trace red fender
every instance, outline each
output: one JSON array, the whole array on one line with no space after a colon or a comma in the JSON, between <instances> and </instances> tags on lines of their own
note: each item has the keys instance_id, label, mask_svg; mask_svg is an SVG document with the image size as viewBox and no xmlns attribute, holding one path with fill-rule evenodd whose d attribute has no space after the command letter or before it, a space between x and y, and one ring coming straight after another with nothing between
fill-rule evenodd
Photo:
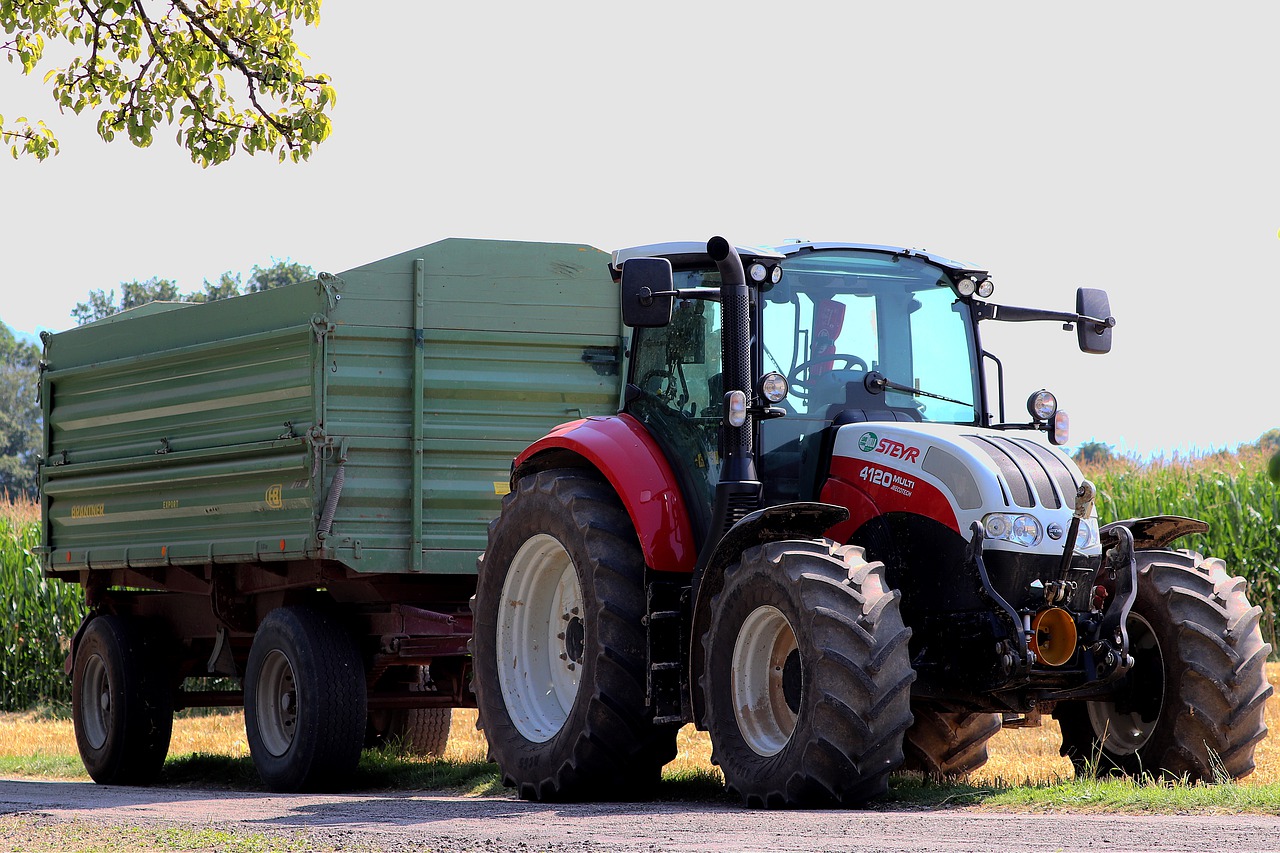
<instances>
[{"instance_id":1,"label":"red fender","mask_svg":"<svg viewBox=\"0 0 1280 853\"><path fill-rule=\"evenodd\" d=\"M832 459L832 474L822 487L820 499L824 502L848 507L850 519L830 529L826 535L840 542L846 542L864 524L879 515L894 512L906 512L933 519L959 533L959 524L948 498L933 485L915 478L908 478L900 472L874 463L858 462L842 457ZM867 471L879 476L866 477Z\"/></svg>"},{"instance_id":2,"label":"red fender","mask_svg":"<svg viewBox=\"0 0 1280 853\"><path fill-rule=\"evenodd\" d=\"M621 499L637 533L646 564L656 571L693 572L697 553L687 507L667 459L648 431L633 416L621 414L609 417L591 417L560 425L524 450L515 460L516 471L541 453L551 450L568 450L586 459L605 476Z\"/></svg>"},{"instance_id":3,"label":"red fender","mask_svg":"<svg viewBox=\"0 0 1280 853\"><path fill-rule=\"evenodd\" d=\"M853 535L864 523L881 514L880 510L864 493L848 482L833 477L826 481L821 490L820 498L822 502L846 507L851 513L849 519L832 527L826 532L826 536L838 542L847 543Z\"/></svg>"}]
</instances>

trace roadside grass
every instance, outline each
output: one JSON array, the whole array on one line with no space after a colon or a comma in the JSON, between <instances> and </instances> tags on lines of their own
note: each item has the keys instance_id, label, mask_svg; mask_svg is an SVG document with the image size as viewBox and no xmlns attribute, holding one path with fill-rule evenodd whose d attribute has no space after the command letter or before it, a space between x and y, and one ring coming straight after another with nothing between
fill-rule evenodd
<instances>
[{"instance_id":1,"label":"roadside grass","mask_svg":"<svg viewBox=\"0 0 1280 853\"><path fill-rule=\"evenodd\" d=\"M872 809L937 809L966 807L993 810L1152 813L1255 813L1280 815L1280 729L1280 697L1274 695L1267 701L1267 723L1273 735L1260 743L1256 752L1257 770L1244 780L1213 784L1106 777L1076 779L1070 762L1058 754L1060 736L1057 724L1048 717L1040 728L1004 730L990 740L988 763L967 778L941 782L906 773L892 776L888 794L868 805ZM350 783L351 790L427 791L458 796L510 796L495 765L486 761L487 743L475 726L475 710L455 710L450 743L442 758L413 756L394 743L381 750L366 750ZM242 711L223 709L213 713L181 713L175 720L171 751L159 784L174 787L262 790L245 742ZM14 778L87 780L77 755L73 727L65 707L53 706L24 712L0 714L0 776ZM737 804L724 791L720 771L710 763L709 736L686 725L677 736L678 755L667 767L655 795L658 800ZM273 836L258 847L211 847L232 850L292 850ZM1280 682L1280 663L1267 664L1270 683ZM153 850L140 838L134 847ZM173 844L170 849L203 849ZM84 849L131 849L127 846Z\"/></svg>"}]
</instances>

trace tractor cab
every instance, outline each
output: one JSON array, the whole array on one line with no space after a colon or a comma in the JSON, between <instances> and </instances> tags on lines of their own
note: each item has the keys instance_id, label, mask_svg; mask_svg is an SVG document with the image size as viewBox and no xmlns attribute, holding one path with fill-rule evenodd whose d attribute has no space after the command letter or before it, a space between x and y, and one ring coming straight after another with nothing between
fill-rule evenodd
<instances>
[{"instance_id":1,"label":"tractor cab","mask_svg":"<svg viewBox=\"0 0 1280 853\"><path fill-rule=\"evenodd\" d=\"M1100 320L1105 334L1082 335L1081 348L1104 353L1110 344L1109 309L1102 291L1081 291L1076 315L1001 306L982 301L994 290L986 271L917 250L866 244L791 243L773 249L737 247L748 274L751 322L743 331L750 340L751 383L776 373L786 379L787 394L773 406L757 398L752 460L762 486L761 505L819 499L830 456L834 424L897 422L1042 430L1056 444L1066 441L1066 417L1051 398L1034 409L1030 423L1004 424L1003 388L995 389L996 410L989 409L978 323L988 319ZM616 277L632 259L663 259L670 265L674 299L649 322L635 323L623 409L647 425L677 469L699 530L707 528L723 451L719 431L724 414L723 327L719 297L721 276L704 243L663 243L615 251L611 266Z\"/></svg>"}]
</instances>

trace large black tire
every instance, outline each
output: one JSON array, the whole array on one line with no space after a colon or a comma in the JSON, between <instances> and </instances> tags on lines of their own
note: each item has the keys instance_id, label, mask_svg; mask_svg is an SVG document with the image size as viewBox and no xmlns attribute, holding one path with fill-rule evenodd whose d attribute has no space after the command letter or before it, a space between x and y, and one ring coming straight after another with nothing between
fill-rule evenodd
<instances>
[{"instance_id":1,"label":"large black tire","mask_svg":"<svg viewBox=\"0 0 1280 853\"><path fill-rule=\"evenodd\" d=\"M478 565L478 586L474 601L473 659L479 723L488 738L490 759L498 763L505 783L528 800L626 799L643 795L660 777L661 767L675 756L676 726L654 726L652 709L646 707L646 636L642 620L646 612L643 556L630 519L610 486L578 470L548 470L520 480L504 501L501 515L490 524L488 547Z\"/></svg>"},{"instance_id":2,"label":"large black tire","mask_svg":"<svg viewBox=\"0 0 1280 853\"><path fill-rule=\"evenodd\" d=\"M1254 770L1254 746L1265 737L1264 703L1272 691L1263 668L1271 647L1263 642L1259 626L1262 609L1248 604L1245 579L1229 575L1222 560L1179 551L1138 551L1138 594L1127 624L1135 664L1112 698L1102 701L1060 703L1053 712L1062 727L1062 754L1070 758L1079 774L1119 773L1207 781L1244 777Z\"/></svg>"},{"instance_id":3,"label":"large black tire","mask_svg":"<svg viewBox=\"0 0 1280 853\"><path fill-rule=\"evenodd\" d=\"M722 768L728 791L741 797L749 807L806 807L859 805L887 790L888 775L903 762L903 735L912 723L909 688L915 677L908 655L909 632L899 612L899 593L886 586L883 563L866 563L861 548L822 541L781 541L750 548L727 571L723 588L712 600L713 624L704 639L706 654L701 684L706 696L705 722L713 746L712 760Z\"/></svg>"},{"instance_id":4,"label":"large black tire","mask_svg":"<svg viewBox=\"0 0 1280 853\"><path fill-rule=\"evenodd\" d=\"M266 787L277 792L338 789L349 783L358 762L364 739L367 711L367 692L364 667L354 642L342 626L317 610L303 606L287 606L271 611L260 625L251 646L244 683L245 726L250 755Z\"/></svg>"},{"instance_id":5,"label":"large black tire","mask_svg":"<svg viewBox=\"0 0 1280 853\"><path fill-rule=\"evenodd\" d=\"M92 618L76 645L72 681L73 726L80 755L88 774L99 784L144 785L154 782L160 773L169 748L172 728L174 684L169 680L170 668L162 662L160 636L136 618L105 615Z\"/></svg>"},{"instance_id":6,"label":"large black tire","mask_svg":"<svg viewBox=\"0 0 1280 853\"><path fill-rule=\"evenodd\" d=\"M380 748L390 745L395 745L412 755L442 757L448 744L452 723L452 708L412 708L408 709L397 709L376 713L371 712L365 742L366 746Z\"/></svg>"},{"instance_id":7,"label":"large black tire","mask_svg":"<svg viewBox=\"0 0 1280 853\"><path fill-rule=\"evenodd\" d=\"M1002 716L996 713L943 711L929 705L912 703L914 723L906 732L904 745L905 759L901 769L918 772L932 779L951 779L963 776L983 766L988 760L987 741L1002 729Z\"/></svg>"}]
</instances>

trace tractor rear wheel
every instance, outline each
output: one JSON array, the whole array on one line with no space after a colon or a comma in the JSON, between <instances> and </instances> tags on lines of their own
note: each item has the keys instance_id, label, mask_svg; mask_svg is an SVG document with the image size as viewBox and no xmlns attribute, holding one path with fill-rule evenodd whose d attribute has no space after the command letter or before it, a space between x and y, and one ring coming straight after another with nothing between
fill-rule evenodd
<instances>
[{"instance_id":1,"label":"tractor rear wheel","mask_svg":"<svg viewBox=\"0 0 1280 853\"><path fill-rule=\"evenodd\" d=\"M882 563L866 563L861 549L825 541L779 541L748 549L726 573L723 589L711 601L714 623L704 638L706 661L701 683L706 699L705 723L710 733L714 762L722 768L727 788L751 807L804 807L860 804L886 791L888 774L903 761L903 734L911 724L910 686L914 679L907 646L910 635L899 613L899 594L886 585Z\"/></svg>"},{"instance_id":2,"label":"tractor rear wheel","mask_svg":"<svg viewBox=\"0 0 1280 853\"><path fill-rule=\"evenodd\" d=\"M646 707L645 564L630 518L610 486L576 469L548 470L520 480L489 529L488 547L479 562L474 609L473 661L479 721L506 784L528 800L620 799L638 796L659 780L662 766L675 756L675 726L654 726L652 709Z\"/></svg>"},{"instance_id":3,"label":"tractor rear wheel","mask_svg":"<svg viewBox=\"0 0 1280 853\"><path fill-rule=\"evenodd\" d=\"M1053 712L1062 729L1062 754L1070 758L1079 774L1118 773L1208 781L1244 777L1253 771L1255 745L1265 737L1264 703L1272 691L1263 668L1271 647L1262 640L1259 624L1262 610L1248 603L1245 579L1229 575L1222 560L1182 551L1138 551L1139 589L1127 625L1134 666L1106 700L1059 703Z\"/></svg>"},{"instance_id":4,"label":"tractor rear wheel","mask_svg":"<svg viewBox=\"0 0 1280 853\"><path fill-rule=\"evenodd\" d=\"M1002 729L1001 714L974 712L955 712L943 711L929 705L912 703L914 723L906 732L904 745L905 759L902 769L919 772L930 778L945 779L963 776L983 766L988 760L987 741Z\"/></svg>"}]
</instances>

